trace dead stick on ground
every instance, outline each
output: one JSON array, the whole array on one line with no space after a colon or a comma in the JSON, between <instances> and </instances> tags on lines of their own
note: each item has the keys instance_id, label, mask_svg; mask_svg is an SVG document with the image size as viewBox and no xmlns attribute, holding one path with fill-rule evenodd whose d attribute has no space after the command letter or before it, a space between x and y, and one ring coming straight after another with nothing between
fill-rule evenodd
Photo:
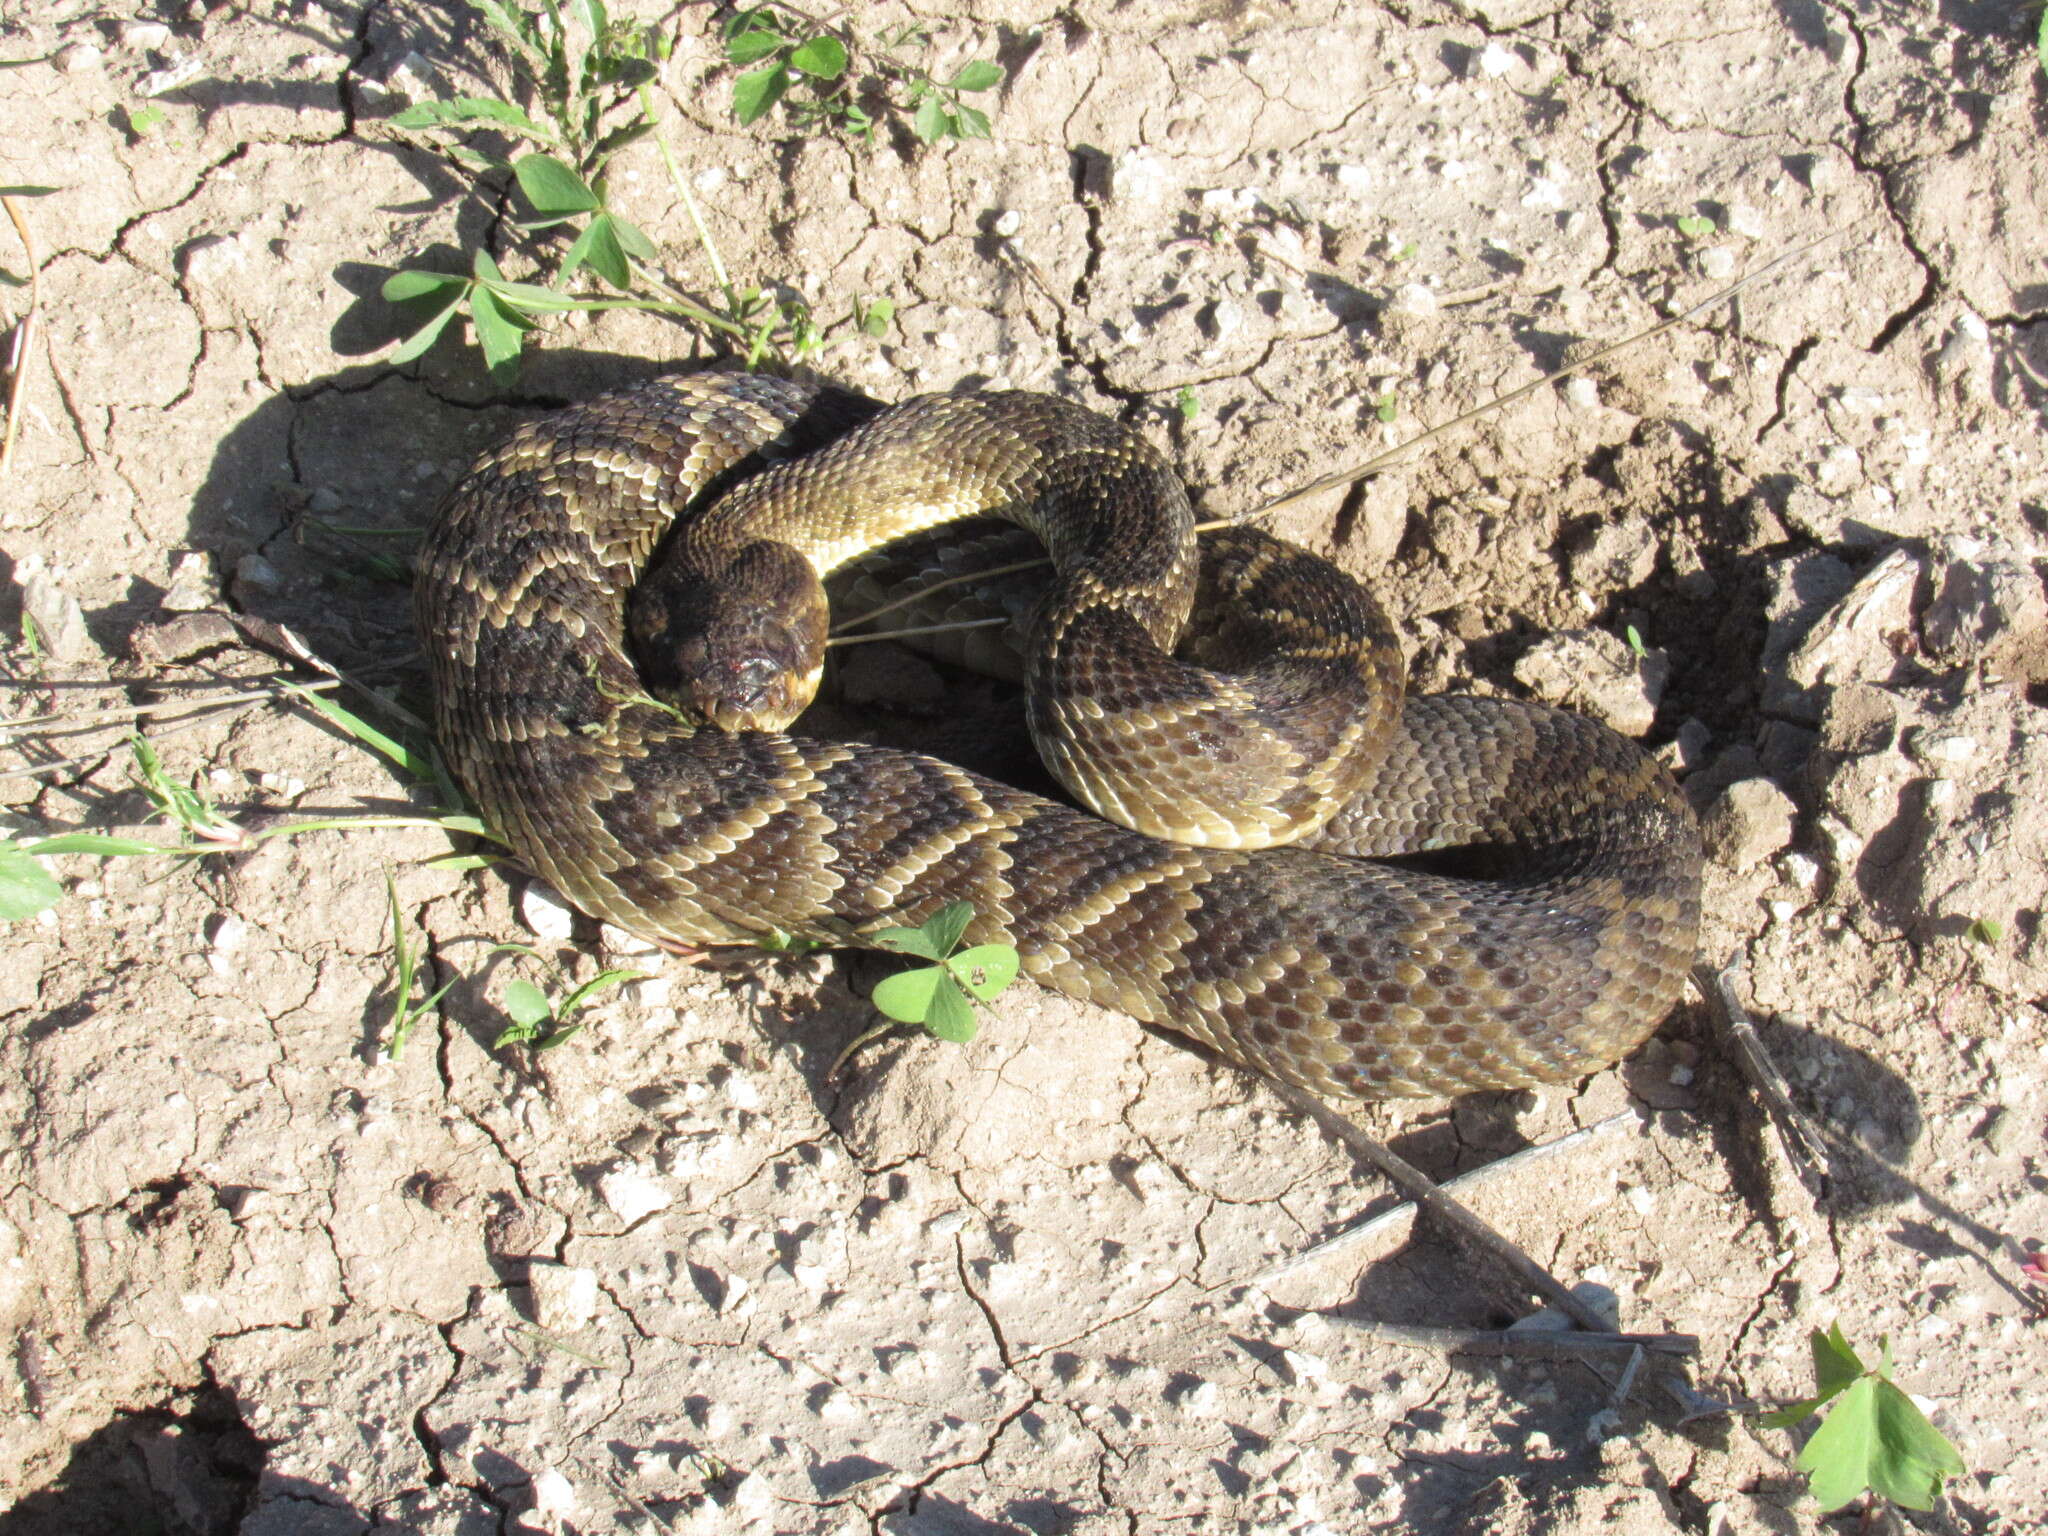
<instances>
[{"instance_id":1,"label":"dead stick on ground","mask_svg":"<svg viewBox=\"0 0 2048 1536\"><path fill-rule=\"evenodd\" d=\"M1399 1325L1323 1314L1328 1323L1391 1343L1451 1354L1478 1354L1558 1360L1582 1359L1589 1354L1604 1356L1634 1350L1677 1357L1692 1356L1698 1352L1699 1340L1694 1335L1538 1330L1477 1330Z\"/></svg>"},{"instance_id":2,"label":"dead stick on ground","mask_svg":"<svg viewBox=\"0 0 2048 1536\"><path fill-rule=\"evenodd\" d=\"M1713 1025L1742 1072L1763 1101L1786 1156L1801 1184L1815 1200L1826 1197L1825 1161L1820 1152L1820 1138L1790 1097L1789 1086L1771 1058L1735 991L1743 973L1737 964L1718 971L1702 963L1692 971L1692 981L1706 1003Z\"/></svg>"},{"instance_id":3,"label":"dead stick on ground","mask_svg":"<svg viewBox=\"0 0 2048 1536\"><path fill-rule=\"evenodd\" d=\"M1463 1193L1518 1175L1531 1165L1550 1160L1640 1123L1639 1115L1624 1110L1597 1123L1544 1144L1532 1146L1447 1180L1439 1187L1448 1195ZM1262 1271L1250 1283L1262 1287L1309 1267L1415 1217L1418 1207L1411 1202L1403 1202Z\"/></svg>"},{"instance_id":4,"label":"dead stick on ground","mask_svg":"<svg viewBox=\"0 0 2048 1536\"><path fill-rule=\"evenodd\" d=\"M4 426L0 426L0 476L10 470L24 392L24 383L32 354L32 345L39 315L40 295L39 259L26 221L14 196L0 195L0 202L12 222L24 249L29 277L29 300L27 309L16 329L9 359L9 384Z\"/></svg>"},{"instance_id":5,"label":"dead stick on ground","mask_svg":"<svg viewBox=\"0 0 2048 1536\"><path fill-rule=\"evenodd\" d=\"M1587 369L1613 354L1664 334L1701 314L1734 298L1743 290L1850 230L1833 230L1775 258L1722 289L1650 329L1604 345L1561 368L1429 428L1354 467L1328 475L1278 497L1245 515L1245 522L1264 518L1284 507L1322 491L1348 486L1394 463L1412 451L1469 422Z\"/></svg>"},{"instance_id":6,"label":"dead stick on ground","mask_svg":"<svg viewBox=\"0 0 2048 1536\"><path fill-rule=\"evenodd\" d=\"M1438 1184L1345 1117L1300 1089L1275 1083L1275 1090L1292 1106L1316 1122L1327 1133L1376 1168L1417 1205L1435 1217L1471 1247L1496 1260L1519 1281L1522 1288L1568 1316L1578 1327L1597 1333L1611 1332L1609 1321L1538 1264L1528 1254L1447 1195Z\"/></svg>"},{"instance_id":7,"label":"dead stick on ground","mask_svg":"<svg viewBox=\"0 0 2048 1536\"><path fill-rule=\"evenodd\" d=\"M1540 1297L1587 1333L1607 1335L1612 1333L1608 1321L1516 1245L1449 1197L1434 1181L1337 1112L1302 1089L1267 1080L1281 1098L1383 1174L1420 1207L1433 1215L1472 1249L1498 1263L1530 1293ZM1678 1409L1682 1420L1728 1411L1729 1406L1696 1391L1673 1366L1658 1373L1656 1384ZM1632 1368L1620 1378L1624 1386L1634 1381Z\"/></svg>"}]
</instances>

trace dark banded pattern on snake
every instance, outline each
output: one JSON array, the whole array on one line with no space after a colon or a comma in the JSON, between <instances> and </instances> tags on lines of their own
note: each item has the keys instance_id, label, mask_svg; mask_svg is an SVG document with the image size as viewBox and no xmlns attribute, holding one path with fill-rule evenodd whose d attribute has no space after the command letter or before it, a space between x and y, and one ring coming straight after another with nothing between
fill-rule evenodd
<instances>
[{"instance_id":1,"label":"dark banded pattern on snake","mask_svg":"<svg viewBox=\"0 0 2048 1536\"><path fill-rule=\"evenodd\" d=\"M976 906L970 942L1009 940L1039 983L1188 1035L1255 1069L1326 1095L1438 1094L1570 1079L1621 1057L1651 1031L1676 1000L1697 934L1700 851L1690 810L1654 760L1595 724L1537 706L1458 697L1406 702L1362 786L1312 844L1250 852L1168 843L915 754L759 731L730 734L689 724L647 699L623 640L626 597L657 542L682 508L770 458L813 451L873 408L779 380L700 374L588 403L529 424L481 460L446 500L419 559L416 612L433 676L437 728L454 772L525 863L593 915L677 945L746 942L775 930L837 944L921 918L955 898ZM1366 860L1459 848L1457 875Z\"/></svg>"}]
</instances>

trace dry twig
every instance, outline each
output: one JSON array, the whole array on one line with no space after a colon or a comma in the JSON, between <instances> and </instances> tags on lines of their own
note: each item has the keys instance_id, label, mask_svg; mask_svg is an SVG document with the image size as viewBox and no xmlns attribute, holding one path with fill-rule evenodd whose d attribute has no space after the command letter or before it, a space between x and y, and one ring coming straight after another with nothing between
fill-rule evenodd
<instances>
[{"instance_id":1,"label":"dry twig","mask_svg":"<svg viewBox=\"0 0 2048 1536\"><path fill-rule=\"evenodd\" d=\"M27 263L29 290L28 306L15 331L8 361L9 381L4 426L0 426L0 475L7 473L11 466L33 340L39 321L40 291L40 261L26 220L14 196L0 194L0 206L4 208L23 246Z\"/></svg>"}]
</instances>

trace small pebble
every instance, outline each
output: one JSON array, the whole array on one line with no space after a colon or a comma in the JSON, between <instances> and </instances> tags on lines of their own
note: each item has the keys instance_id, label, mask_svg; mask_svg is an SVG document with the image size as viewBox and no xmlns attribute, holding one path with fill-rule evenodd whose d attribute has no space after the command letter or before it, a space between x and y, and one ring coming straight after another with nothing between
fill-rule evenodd
<instances>
[{"instance_id":1,"label":"small pebble","mask_svg":"<svg viewBox=\"0 0 2048 1536\"><path fill-rule=\"evenodd\" d=\"M556 1519L567 1517L575 1512L578 1502L573 1484L560 1470L549 1468L535 1474L532 1484L534 1503L533 1514Z\"/></svg>"},{"instance_id":2,"label":"small pebble","mask_svg":"<svg viewBox=\"0 0 2048 1536\"><path fill-rule=\"evenodd\" d=\"M65 662L78 659L89 652L91 643L82 608L76 597L64 589L49 570L37 568L24 573L17 567L22 586L22 616L33 623L39 641L45 653L55 660Z\"/></svg>"},{"instance_id":3,"label":"small pebble","mask_svg":"<svg viewBox=\"0 0 2048 1536\"><path fill-rule=\"evenodd\" d=\"M1809 855L1798 851L1788 851L1779 857L1778 866L1782 874L1789 882L1803 890L1811 890L1818 879L1820 867L1818 861Z\"/></svg>"},{"instance_id":4,"label":"small pebble","mask_svg":"<svg viewBox=\"0 0 2048 1536\"><path fill-rule=\"evenodd\" d=\"M596 1317L599 1301L599 1288L596 1273L592 1269L534 1260L529 1266L529 1284L536 1324L546 1333L572 1333L586 1326Z\"/></svg>"},{"instance_id":5,"label":"small pebble","mask_svg":"<svg viewBox=\"0 0 2048 1536\"><path fill-rule=\"evenodd\" d=\"M1435 316L1441 307L1436 293L1425 284L1409 283L1397 287L1382 312L1389 317L1411 319L1426 319Z\"/></svg>"},{"instance_id":6,"label":"small pebble","mask_svg":"<svg viewBox=\"0 0 2048 1536\"><path fill-rule=\"evenodd\" d=\"M1491 42L1477 55L1477 63L1481 72L1492 78L1498 78L1514 70L1521 61L1514 51L1498 42Z\"/></svg>"},{"instance_id":7,"label":"small pebble","mask_svg":"<svg viewBox=\"0 0 2048 1536\"><path fill-rule=\"evenodd\" d=\"M169 41L170 28L162 22L150 20L130 20L122 23L117 31L122 47L139 51L162 47Z\"/></svg>"},{"instance_id":8,"label":"small pebble","mask_svg":"<svg viewBox=\"0 0 2048 1536\"><path fill-rule=\"evenodd\" d=\"M565 942L571 937L574 926L574 912L562 897L542 881L530 881L521 894L519 904L521 919L532 933L541 938Z\"/></svg>"},{"instance_id":9,"label":"small pebble","mask_svg":"<svg viewBox=\"0 0 2048 1536\"><path fill-rule=\"evenodd\" d=\"M1765 227L1761 214L1752 206L1738 203L1728 205L1725 211L1725 224L1729 232L1751 240L1763 238Z\"/></svg>"},{"instance_id":10,"label":"small pebble","mask_svg":"<svg viewBox=\"0 0 2048 1536\"><path fill-rule=\"evenodd\" d=\"M179 556L170 573L170 584L159 604L162 610L174 613L198 612L212 607L219 599L218 586L213 574L211 557L201 552L193 551Z\"/></svg>"},{"instance_id":11,"label":"small pebble","mask_svg":"<svg viewBox=\"0 0 2048 1536\"><path fill-rule=\"evenodd\" d=\"M393 97L408 103L431 100L437 95L433 66L416 50L407 53L394 65L385 78L382 88Z\"/></svg>"},{"instance_id":12,"label":"small pebble","mask_svg":"<svg viewBox=\"0 0 2048 1536\"><path fill-rule=\"evenodd\" d=\"M675 1197L671 1191L647 1176L634 1164L620 1163L598 1178L598 1191L606 1206L624 1223L631 1225L673 1203Z\"/></svg>"},{"instance_id":13,"label":"small pebble","mask_svg":"<svg viewBox=\"0 0 2048 1536\"><path fill-rule=\"evenodd\" d=\"M1600 399L1598 386L1595 380L1581 376L1573 378L1565 384L1563 392L1568 403L1575 409L1590 410L1599 407Z\"/></svg>"},{"instance_id":14,"label":"small pebble","mask_svg":"<svg viewBox=\"0 0 2048 1536\"><path fill-rule=\"evenodd\" d=\"M606 922L600 929L600 945L608 956L627 958L655 956L661 953L661 947L652 940Z\"/></svg>"},{"instance_id":15,"label":"small pebble","mask_svg":"<svg viewBox=\"0 0 2048 1536\"><path fill-rule=\"evenodd\" d=\"M1022 215L1013 209L1004 211L993 221L992 230L998 237L1008 238L1015 236L1022 228Z\"/></svg>"},{"instance_id":16,"label":"small pebble","mask_svg":"<svg viewBox=\"0 0 2048 1536\"><path fill-rule=\"evenodd\" d=\"M282 586L282 576L266 558L259 554L251 553L241 558L236 565L234 575L236 584L264 590L274 590Z\"/></svg>"},{"instance_id":17,"label":"small pebble","mask_svg":"<svg viewBox=\"0 0 2048 1536\"><path fill-rule=\"evenodd\" d=\"M55 59L58 68L66 73L76 74L98 70L104 66L104 55L98 47L83 43L74 43L60 50Z\"/></svg>"},{"instance_id":18,"label":"small pebble","mask_svg":"<svg viewBox=\"0 0 2048 1536\"><path fill-rule=\"evenodd\" d=\"M149 72L135 86L136 94L146 98L155 97L175 89L202 72L205 62L195 55L177 61L167 67Z\"/></svg>"}]
</instances>

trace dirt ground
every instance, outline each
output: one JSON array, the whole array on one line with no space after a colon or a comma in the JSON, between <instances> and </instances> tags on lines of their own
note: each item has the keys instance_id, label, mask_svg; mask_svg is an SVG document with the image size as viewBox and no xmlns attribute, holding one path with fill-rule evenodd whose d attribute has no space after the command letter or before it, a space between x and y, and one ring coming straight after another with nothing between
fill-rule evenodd
<instances>
[{"instance_id":1,"label":"dirt ground","mask_svg":"<svg viewBox=\"0 0 2048 1536\"><path fill-rule=\"evenodd\" d=\"M711 6L669 12L663 124L735 276L803 296L825 320L879 295L898 305L879 342L840 327L816 371L883 395L1004 385L1057 391L1138 424L1173 455L1210 515L1237 514L1672 313L1800 242L1839 235L1737 301L1462 430L1379 478L1290 508L1279 529L1372 580L1403 625L1416 689L1538 694L1597 711L1665 752L1707 817L1707 958L1738 961L1763 1040L1827 1138L1825 1195L1790 1178L1760 1108L1692 1003L1632 1062L1573 1088L1372 1110L1367 1123L1439 1178L1598 1127L1478 1188L1471 1203L1566 1280L1608 1287L1625 1327L1699 1335L1692 1385L1730 1404L1785 1402L1810 1382L1806 1333L1836 1320L1860 1348L1879 1340L1969 1467L1924 1531L2030 1532L2048 1518L2043 1301L2020 1267L2048 1227L2044 1110L2048 813L2048 549L2048 105L2024 7L1999 0L1728 0L1725 5L921 0L852 8L859 30L925 17L937 74L977 55L1005 64L990 143L859 145L733 122ZM1787 1435L1726 1413L1684 1419L1652 1369L1625 1399L1577 1366L1444 1356L1384 1342L1351 1322L1494 1327L1528 1309L1485 1265L1406 1221L1270 1274L1391 1197L1256 1082L1118 1017L1017 988L969 1048L894 1042L828 1079L880 966L839 956L697 968L655 959L561 1051L491 1050L522 940L584 978L601 965L596 932L551 926L512 872L435 868L436 831L305 835L206 862L57 860L65 899L0 942L0 1533L680 1530L770 1532L1786 1532L1886 1528L1817 1517ZM472 91L504 71L453 0L37 1L0 7L0 182L58 188L20 202L40 251L44 331L0 508L8 716L114 710L281 675L274 655L162 626L210 607L289 625L334 664L416 691L406 595L327 526L414 528L474 453L529 414L708 355L673 323L619 315L553 324L513 390L493 389L466 341L393 371L387 271L488 244L516 277L532 269L502 200L384 121L411 97ZM406 808L405 783L305 707L266 699L143 727L166 765L251 829L312 812ZM17 730L0 756L8 830L139 829L125 718L89 731ZM612 189L687 290L708 273L652 143L627 150ZM388 876L441 1003L392 1061Z\"/></svg>"}]
</instances>

